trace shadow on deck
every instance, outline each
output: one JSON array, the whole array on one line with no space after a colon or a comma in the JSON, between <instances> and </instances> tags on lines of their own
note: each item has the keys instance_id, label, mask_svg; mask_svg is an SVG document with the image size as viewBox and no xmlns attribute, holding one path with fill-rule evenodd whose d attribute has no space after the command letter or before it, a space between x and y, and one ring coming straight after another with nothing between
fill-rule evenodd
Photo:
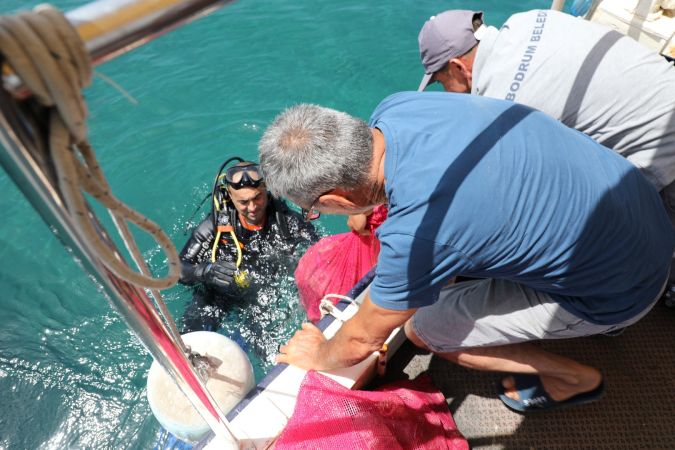
<instances>
[{"instance_id":1,"label":"shadow on deck","mask_svg":"<svg viewBox=\"0 0 675 450\"><path fill-rule=\"evenodd\" d=\"M409 341L404 344L388 367L387 373L382 382L414 377L427 370L436 385L443 393L459 429L468 440L473 449L542 449L546 448L599 449L675 449L675 308L668 308L661 301L647 316L617 337L599 336L541 343L544 348L600 368L605 377L606 393L604 398L594 403L555 411L521 415L508 410L497 397L495 385L501 378L500 374L468 370L416 349Z\"/></svg>"}]
</instances>

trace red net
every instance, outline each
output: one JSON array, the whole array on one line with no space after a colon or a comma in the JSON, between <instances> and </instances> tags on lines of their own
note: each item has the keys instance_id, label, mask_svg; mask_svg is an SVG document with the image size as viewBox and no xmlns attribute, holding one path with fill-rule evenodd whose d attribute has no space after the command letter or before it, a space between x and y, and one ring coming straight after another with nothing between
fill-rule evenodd
<instances>
[{"instance_id":1,"label":"red net","mask_svg":"<svg viewBox=\"0 0 675 450\"><path fill-rule=\"evenodd\" d=\"M348 449L389 450L441 449L468 450L468 443L458 431L445 402L445 398L433 385L428 376L422 376L412 381L403 381L389 384L375 391L354 391L346 388L326 376L310 371L303 380L294 413L275 445L275 450L305 449L340 450Z\"/></svg>"},{"instance_id":2,"label":"red net","mask_svg":"<svg viewBox=\"0 0 675 450\"><path fill-rule=\"evenodd\" d=\"M308 249L299 262L295 272L295 276L301 302L307 312L308 318L315 323L321 318L319 307L321 299L328 294L344 295L376 264L380 245L373 231L386 219L387 209L383 206L378 206L368 218L366 227L370 232L370 236L365 236L352 232L339 234L325 237ZM335 303L339 300L331 299Z\"/></svg>"}]
</instances>

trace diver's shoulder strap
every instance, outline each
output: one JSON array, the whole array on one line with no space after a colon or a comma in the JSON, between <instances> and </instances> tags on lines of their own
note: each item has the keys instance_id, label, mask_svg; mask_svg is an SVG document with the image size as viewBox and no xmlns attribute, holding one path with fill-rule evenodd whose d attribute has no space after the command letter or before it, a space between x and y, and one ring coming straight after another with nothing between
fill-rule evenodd
<instances>
[{"instance_id":1,"label":"diver's shoulder strap","mask_svg":"<svg viewBox=\"0 0 675 450\"><path fill-rule=\"evenodd\" d=\"M274 209L274 213L275 219L279 227L280 233L284 240L288 240L292 238L288 225L287 220L287 215L289 211L288 207L284 201L273 196L270 196L271 201Z\"/></svg>"}]
</instances>

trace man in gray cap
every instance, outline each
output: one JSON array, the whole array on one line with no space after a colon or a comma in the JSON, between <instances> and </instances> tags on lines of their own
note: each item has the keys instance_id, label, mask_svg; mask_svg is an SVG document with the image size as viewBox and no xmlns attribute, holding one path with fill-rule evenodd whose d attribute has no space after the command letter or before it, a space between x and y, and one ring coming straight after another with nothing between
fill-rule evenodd
<instances>
[{"instance_id":1,"label":"man in gray cap","mask_svg":"<svg viewBox=\"0 0 675 450\"><path fill-rule=\"evenodd\" d=\"M449 10L431 18L426 22L419 35L420 53L425 70L425 74L417 91L423 91L429 83L440 82L449 92L471 92L471 74L477 46L486 28L482 21L483 13L467 10Z\"/></svg>"},{"instance_id":2,"label":"man in gray cap","mask_svg":"<svg viewBox=\"0 0 675 450\"><path fill-rule=\"evenodd\" d=\"M675 96L672 92L675 82L675 68L660 55L630 38L608 28L558 11L536 10L512 15L499 30L483 24L483 13L475 11L451 10L431 17L419 32L419 47L425 74L418 90L422 92L430 83L439 82L448 92L461 92L514 101L533 107L588 135L598 142L622 155L636 165L661 195L671 220L675 225Z\"/></svg>"}]
</instances>

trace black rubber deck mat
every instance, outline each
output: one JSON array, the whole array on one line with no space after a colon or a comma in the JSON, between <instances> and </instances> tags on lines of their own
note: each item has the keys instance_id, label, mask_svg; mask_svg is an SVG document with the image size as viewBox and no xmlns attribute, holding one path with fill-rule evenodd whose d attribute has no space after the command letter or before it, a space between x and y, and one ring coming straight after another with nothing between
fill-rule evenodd
<instances>
[{"instance_id":1,"label":"black rubber deck mat","mask_svg":"<svg viewBox=\"0 0 675 450\"><path fill-rule=\"evenodd\" d=\"M539 344L548 350L599 368L605 376L606 394L601 400L587 405L571 407L560 410L522 415L511 411L497 398L495 385L502 378L500 374L468 370L434 356L424 354L406 342L389 365L387 374L380 382L403 378L413 378L423 371L428 371L436 385L444 394L457 425L474 449L675 449L675 309L666 307L661 301L646 317L617 337L600 336L545 342Z\"/></svg>"}]
</instances>

